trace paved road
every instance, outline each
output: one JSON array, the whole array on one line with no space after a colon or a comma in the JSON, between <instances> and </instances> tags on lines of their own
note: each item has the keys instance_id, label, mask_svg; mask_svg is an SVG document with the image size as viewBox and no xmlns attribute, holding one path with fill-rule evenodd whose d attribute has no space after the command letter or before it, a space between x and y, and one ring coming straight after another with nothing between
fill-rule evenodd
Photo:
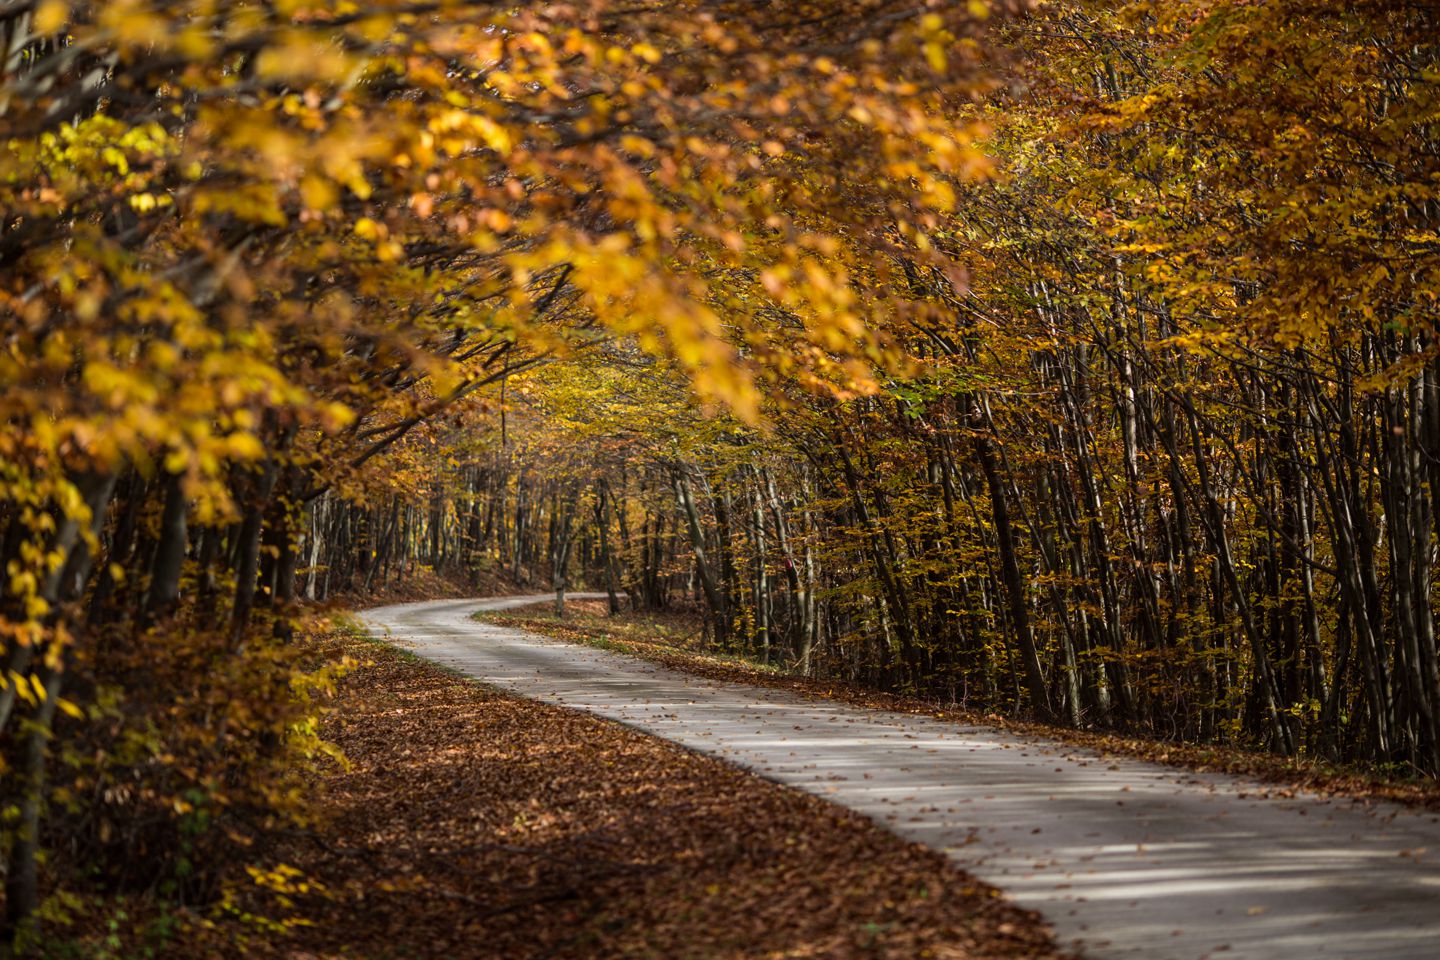
<instances>
[{"instance_id":1,"label":"paved road","mask_svg":"<svg viewBox=\"0 0 1440 960\"><path fill-rule=\"evenodd\" d=\"M1258 799L1245 781L1128 761L1108 761L1062 744L1023 738L998 731L803 699L778 691L705 681L632 658L475 622L472 612L522 606L545 596L410 604L374 609L363 615L372 631L435 661L515 693L613 718L867 814L902 836L932 846L1050 920L1059 939L1092 958L1311 960L1315 958L1440 958L1440 815L1314 797Z\"/></svg>"}]
</instances>

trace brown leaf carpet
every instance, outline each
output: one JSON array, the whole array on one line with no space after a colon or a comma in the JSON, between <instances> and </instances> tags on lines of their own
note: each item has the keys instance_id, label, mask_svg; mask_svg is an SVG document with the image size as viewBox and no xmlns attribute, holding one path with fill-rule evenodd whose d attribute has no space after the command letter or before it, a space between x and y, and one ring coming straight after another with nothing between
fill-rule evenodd
<instances>
[{"instance_id":1,"label":"brown leaf carpet","mask_svg":"<svg viewBox=\"0 0 1440 960\"><path fill-rule=\"evenodd\" d=\"M354 765L314 783L325 817L313 836L296 839L291 861L324 886L326 893L299 899L309 923L285 938L288 957L448 958L894 958L1058 957L1036 916L1005 904L992 889L953 868L941 855L903 841L849 812L611 722L511 697L361 640L334 641L369 663L345 679L327 733Z\"/></svg>"}]
</instances>

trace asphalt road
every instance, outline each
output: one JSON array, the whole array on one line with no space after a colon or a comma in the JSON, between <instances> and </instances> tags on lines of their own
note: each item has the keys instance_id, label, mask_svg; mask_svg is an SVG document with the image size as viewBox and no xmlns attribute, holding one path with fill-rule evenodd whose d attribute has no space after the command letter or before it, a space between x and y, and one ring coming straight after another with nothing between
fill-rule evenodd
<instances>
[{"instance_id":1,"label":"asphalt road","mask_svg":"<svg viewBox=\"0 0 1440 960\"><path fill-rule=\"evenodd\" d=\"M612 718L864 813L904 837L944 851L960 866L1003 890L1016 903L1042 912L1060 941L1093 958L1311 960L1315 958L1440 958L1440 816L1385 804L1342 801L1305 794L1283 799L1258 797L1261 786L1228 776L1196 774L1142 762L1108 760L1064 744L1015 736L1006 732L799 698L784 692L696 678L636 659L473 621L471 613L528 605L547 596L416 603L373 609L361 615L373 633L439 663L514 693Z\"/></svg>"}]
</instances>

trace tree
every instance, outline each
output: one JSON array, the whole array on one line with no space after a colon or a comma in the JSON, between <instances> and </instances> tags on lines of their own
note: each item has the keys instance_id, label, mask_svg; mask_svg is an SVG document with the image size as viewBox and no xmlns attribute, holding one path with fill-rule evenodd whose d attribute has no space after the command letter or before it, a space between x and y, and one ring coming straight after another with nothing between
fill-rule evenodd
<instances>
[{"instance_id":1,"label":"tree","mask_svg":"<svg viewBox=\"0 0 1440 960\"><path fill-rule=\"evenodd\" d=\"M805 372L817 387L843 391L889 349L870 315L885 307L856 270L949 207L954 180L982 169L973 126L955 123L950 104L976 87L982 4L820 3L764 11L736 0L505 6L470 0L212 3L208 0L11 0L0 7L0 302L7 338L0 364L0 553L10 580L0 608L5 664L0 720L6 778L3 803L20 824L6 839L8 935L19 951L32 942L47 757L60 737L91 736L98 727L72 697L118 690L123 728L137 728L174 693L211 736L207 763L261 763L236 745L243 722L185 679L209 657L278 712L253 721L285 731L283 699L258 692L266 669L277 670L300 577L309 591L340 569L367 586L414 558L419 528L431 534L430 563L444 563L462 520L441 496L423 521L409 499L373 509L374 490L399 486L392 454L517 374L622 336L676 364L707 403L753 420L769 371ZM196 791L245 779L197 774ZM422 471L432 492L450 483L433 467ZM176 648L146 659L163 636Z\"/></svg>"}]
</instances>

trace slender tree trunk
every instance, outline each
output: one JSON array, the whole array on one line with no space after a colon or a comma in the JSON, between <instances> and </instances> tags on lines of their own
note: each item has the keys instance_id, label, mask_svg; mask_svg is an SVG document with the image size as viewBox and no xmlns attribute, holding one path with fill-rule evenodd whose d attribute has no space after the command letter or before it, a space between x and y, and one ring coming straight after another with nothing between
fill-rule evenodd
<instances>
[{"instance_id":1,"label":"slender tree trunk","mask_svg":"<svg viewBox=\"0 0 1440 960\"><path fill-rule=\"evenodd\" d=\"M992 514L998 545L1002 576L1009 598L1011 625L1015 633L1032 708L1043 719L1052 719L1053 713L1029 618L1026 590L1014 549L1014 535L994 453L988 437L980 436L975 439L976 450L989 488Z\"/></svg>"},{"instance_id":2,"label":"slender tree trunk","mask_svg":"<svg viewBox=\"0 0 1440 960\"><path fill-rule=\"evenodd\" d=\"M145 620L152 622L168 614L179 604L181 575L187 547L187 526L188 504L183 485L183 478L176 473L167 477L165 486L166 494L156 552L152 566L150 583L144 610Z\"/></svg>"},{"instance_id":3,"label":"slender tree trunk","mask_svg":"<svg viewBox=\"0 0 1440 960\"><path fill-rule=\"evenodd\" d=\"M50 657L42 657L34 676L45 693L19 740L22 747L12 766L19 778L0 789L0 802L19 811L11 842L5 858L5 913L0 936L15 957L26 955L41 943L36 914L40 905L38 866L48 750L67 657L65 647L59 646ZM67 516L60 524L53 547L64 558L45 580L39 595L51 610L43 624L45 636L53 636L82 595L94 559L90 546L81 536L82 526L79 518ZM89 526L92 537L100 530L115 484L115 475L88 473L77 478L76 485L90 513ZM12 698L0 708L0 734L4 733L14 702ZM29 668L28 662L10 675L23 675ZM23 647L33 655L34 647Z\"/></svg>"},{"instance_id":4,"label":"slender tree trunk","mask_svg":"<svg viewBox=\"0 0 1440 960\"><path fill-rule=\"evenodd\" d=\"M697 574L710 609L717 646L723 647L727 638L729 613L722 593L717 584L707 556L704 536L688 479L682 467L675 469L674 484L678 502L686 519Z\"/></svg>"}]
</instances>

